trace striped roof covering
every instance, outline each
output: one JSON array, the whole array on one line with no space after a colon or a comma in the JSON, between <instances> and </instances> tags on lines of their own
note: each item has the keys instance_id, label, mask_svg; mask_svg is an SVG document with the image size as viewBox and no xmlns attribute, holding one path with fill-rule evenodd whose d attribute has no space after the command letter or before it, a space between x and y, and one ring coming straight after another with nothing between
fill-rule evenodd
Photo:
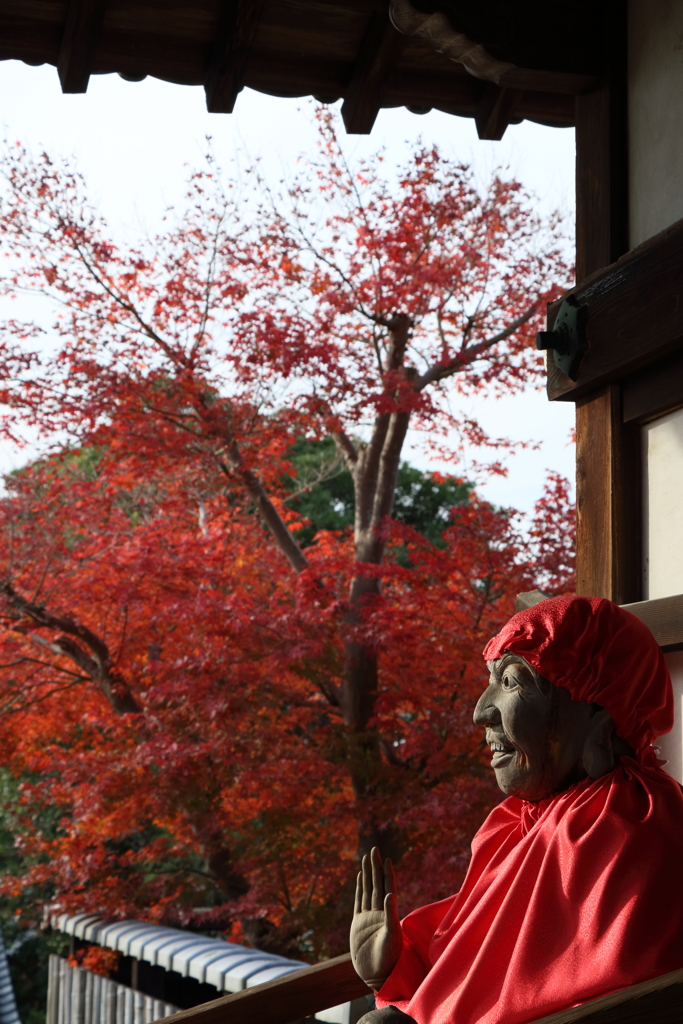
<instances>
[{"instance_id":1,"label":"striped roof covering","mask_svg":"<svg viewBox=\"0 0 683 1024\"><path fill-rule=\"evenodd\" d=\"M82 914L73 916L62 914L52 918L53 927L77 938L106 947L147 962L215 986L218 991L233 992L260 984L305 967L305 963L266 953L222 940L152 923L136 921L108 921L97 915Z\"/></svg>"},{"instance_id":2,"label":"striped roof covering","mask_svg":"<svg viewBox=\"0 0 683 1024\"><path fill-rule=\"evenodd\" d=\"M304 962L266 953L222 940L148 922L134 921L109 921L98 915L90 914L70 915L62 914L52 916L51 923L55 929L79 939L118 951L124 955L133 957L214 986L218 992L232 993L264 983L308 966ZM346 1003L316 1014L317 1018L329 1024L342 1024L348 1015L344 1013Z\"/></svg>"},{"instance_id":3,"label":"striped roof covering","mask_svg":"<svg viewBox=\"0 0 683 1024\"><path fill-rule=\"evenodd\" d=\"M0 931L0 1024L21 1024L18 1012L3 939Z\"/></svg>"}]
</instances>

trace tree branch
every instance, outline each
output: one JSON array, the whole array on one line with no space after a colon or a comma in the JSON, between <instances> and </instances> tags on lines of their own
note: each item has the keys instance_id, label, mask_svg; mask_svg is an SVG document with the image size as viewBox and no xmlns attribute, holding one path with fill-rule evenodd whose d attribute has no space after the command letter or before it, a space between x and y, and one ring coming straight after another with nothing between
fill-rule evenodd
<instances>
[{"instance_id":1,"label":"tree branch","mask_svg":"<svg viewBox=\"0 0 683 1024\"><path fill-rule=\"evenodd\" d=\"M370 441L363 449L354 470L355 496L356 500L355 519L355 528L356 538L363 534L370 526L378 476L381 453L389 426L390 416L389 412L376 416Z\"/></svg>"},{"instance_id":2,"label":"tree branch","mask_svg":"<svg viewBox=\"0 0 683 1024\"><path fill-rule=\"evenodd\" d=\"M247 467L236 441L232 438L225 446L224 450L227 458L228 466L218 460L221 467L226 474L231 470L237 475L256 504L260 516L292 568L298 573L307 568L309 563L298 544L269 497L263 485L254 472Z\"/></svg>"},{"instance_id":3,"label":"tree branch","mask_svg":"<svg viewBox=\"0 0 683 1024\"><path fill-rule=\"evenodd\" d=\"M13 619L29 618L39 626L57 631L62 634L52 641L41 640L41 645L50 650L54 654L67 657L96 684L118 714L136 713L142 710L125 681L112 670L110 654L107 644L86 627L66 616L56 616L46 611L45 607L30 601L21 595L7 581L0 585L0 593L4 595ZM40 638L33 637L34 642Z\"/></svg>"},{"instance_id":4,"label":"tree branch","mask_svg":"<svg viewBox=\"0 0 683 1024\"><path fill-rule=\"evenodd\" d=\"M492 337L461 352L456 358L445 364L435 364L417 379L414 386L417 392L421 391L433 382L447 378L470 364L478 357L501 341L512 335L520 327L531 319L538 307L538 303L534 303L521 315L514 320L505 328Z\"/></svg>"},{"instance_id":5,"label":"tree branch","mask_svg":"<svg viewBox=\"0 0 683 1024\"><path fill-rule=\"evenodd\" d=\"M353 470L357 463L359 458L359 453L350 437L341 429L331 431L331 435L337 448L342 454L349 469Z\"/></svg>"},{"instance_id":6,"label":"tree branch","mask_svg":"<svg viewBox=\"0 0 683 1024\"><path fill-rule=\"evenodd\" d=\"M382 520L392 512L401 454L410 420L410 412L406 411L392 414L388 432L381 454L379 475L377 485L372 517L372 529L377 530L381 524Z\"/></svg>"},{"instance_id":7,"label":"tree branch","mask_svg":"<svg viewBox=\"0 0 683 1024\"><path fill-rule=\"evenodd\" d=\"M356 540L361 550L365 549L366 557L361 556L361 560L375 561L375 556L371 555L367 545L372 548L376 542L375 534L383 516L390 514L393 503L400 454L409 422L410 412L404 413L382 413L376 417L371 440L358 462L355 471L356 495ZM412 320L407 314L400 313L388 320L381 321L388 329L390 337L385 363L385 373L396 373L403 368Z\"/></svg>"}]
</instances>

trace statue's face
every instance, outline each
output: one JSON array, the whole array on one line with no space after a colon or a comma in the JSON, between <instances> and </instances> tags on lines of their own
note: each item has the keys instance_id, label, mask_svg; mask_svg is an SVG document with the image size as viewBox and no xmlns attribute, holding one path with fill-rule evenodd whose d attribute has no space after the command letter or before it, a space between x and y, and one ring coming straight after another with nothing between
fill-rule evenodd
<instances>
[{"instance_id":1,"label":"statue's face","mask_svg":"<svg viewBox=\"0 0 683 1024\"><path fill-rule=\"evenodd\" d=\"M567 689L554 686L537 675L524 659L516 655L508 654L488 665L490 672L489 685L478 701L474 714L474 722L485 727L486 741L492 753L491 763L498 785L504 793L535 802L566 788L586 775L582 760L583 749L596 706L572 700Z\"/></svg>"}]
</instances>

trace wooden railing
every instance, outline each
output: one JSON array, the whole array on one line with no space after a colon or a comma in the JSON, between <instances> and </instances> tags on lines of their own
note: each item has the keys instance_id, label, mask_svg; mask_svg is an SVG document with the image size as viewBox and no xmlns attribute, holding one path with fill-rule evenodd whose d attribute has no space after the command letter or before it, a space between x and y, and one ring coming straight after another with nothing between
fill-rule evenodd
<instances>
[{"instance_id":1,"label":"wooden railing","mask_svg":"<svg viewBox=\"0 0 683 1024\"><path fill-rule=\"evenodd\" d=\"M163 1024L269 1024L285 1024L311 1016L330 1007L367 995L370 991L354 970L349 953L287 975L281 978L212 1001L180 1012L166 1019Z\"/></svg>"},{"instance_id":2,"label":"wooden railing","mask_svg":"<svg viewBox=\"0 0 683 1024\"><path fill-rule=\"evenodd\" d=\"M332 1006L367 995L368 989L354 971L349 953L339 957L296 972L285 977L180 1012L166 1019L164 1024L289 1024ZM533 1024L617 1024L683 1024L683 969L553 1014L537 1020Z\"/></svg>"}]
</instances>

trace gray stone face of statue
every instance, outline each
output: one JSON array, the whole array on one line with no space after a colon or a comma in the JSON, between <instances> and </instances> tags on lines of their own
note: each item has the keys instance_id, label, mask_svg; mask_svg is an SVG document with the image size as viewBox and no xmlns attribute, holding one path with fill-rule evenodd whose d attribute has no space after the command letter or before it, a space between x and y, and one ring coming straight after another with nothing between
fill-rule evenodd
<instances>
[{"instance_id":1,"label":"gray stone face of statue","mask_svg":"<svg viewBox=\"0 0 683 1024\"><path fill-rule=\"evenodd\" d=\"M500 659L488 663L490 682L475 707L474 722L485 729L485 740L492 753L491 764L499 786L504 793L535 802L567 788L588 775L595 780L612 770L617 756L630 752L628 746L616 735L613 718L599 705L572 700L568 690L554 686L540 675L518 654L505 654Z\"/></svg>"}]
</instances>

